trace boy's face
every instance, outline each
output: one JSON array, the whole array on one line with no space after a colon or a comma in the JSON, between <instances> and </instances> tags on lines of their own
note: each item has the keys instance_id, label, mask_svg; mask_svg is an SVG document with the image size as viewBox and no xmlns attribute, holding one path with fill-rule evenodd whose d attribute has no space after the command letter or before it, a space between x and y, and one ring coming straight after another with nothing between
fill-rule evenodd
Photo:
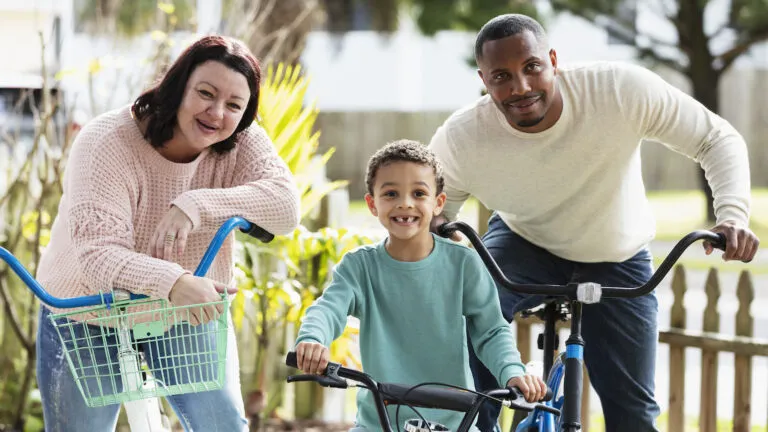
<instances>
[{"instance_id":1,"label":"boy's face","mask_svg":"<svg viewBox=\"0 0 768 432\"><path fill-rule=\"evenodd\" d=\"M371 213L376 216L392 237L403 240L411 239L420 235L429 235L429 228L432 218L441 212L446 198L445 193L436 194L436 184L434 171L432 167L412 162L399 161L391 163L379 168L376 173L372 196L368 193L365 198Z\"/></svg>"}]
</instances>

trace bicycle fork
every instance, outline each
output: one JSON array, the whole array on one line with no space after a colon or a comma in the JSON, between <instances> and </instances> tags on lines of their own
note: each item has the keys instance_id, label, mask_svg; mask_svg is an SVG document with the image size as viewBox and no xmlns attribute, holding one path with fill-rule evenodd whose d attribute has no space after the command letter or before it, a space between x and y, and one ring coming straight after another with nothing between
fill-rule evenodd
<instances>
[{"instance_id":1,"label":"bicycle fork","mask_svg":"<svg viewBox=\"0 0 768 432\"><path fill-rule=\"evenodd\" d=\"M583 382L583 363L584 341L581 335L582 303L577 301L571 301L571 332L566 342L565 371L565 376L564 389L565 395L561 421L562 431L568 432L581 431L581 397Z\"/></svg>"}]
</instances>

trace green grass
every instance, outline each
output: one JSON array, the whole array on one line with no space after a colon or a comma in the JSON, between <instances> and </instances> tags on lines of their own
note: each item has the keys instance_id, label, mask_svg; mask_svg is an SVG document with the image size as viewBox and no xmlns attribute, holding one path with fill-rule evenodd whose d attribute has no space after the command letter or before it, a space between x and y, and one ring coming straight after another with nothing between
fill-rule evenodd
<instances>
[{"instance_id":1,"label":"green grass","mask_svg":"<svg viewBox=\"0 0 768 432\"><path fill-rule=\"evenodd\" d=\"M705 203L703 193L699 191L652 191L647 195L654 215L656 219L657 229L656 239L664 241L676 241L693 230L712 228L705 220ZM745 269L749 270L754 274L768 274L768 264L761 262L755 262L747 264L739 262L724 262L720 260L691 258L684 255L680 262L689 268L699 270L706 270L714 266L721 271L730 272L739 272ZM768 239L768 189L753 189L752 194L751 228L759 238ZM370 214L364 200L350 202L349 214L351 223L358 223L362 220L368 227L377 227L377 221ZM478 202L471 198L463 207L459 218L474 222L477 218ZM657 266L662 262L663 256L657 256L654 261Z\"/></svg>"},{"instance_id":2,"label":"green grass","mask_svg":"<svg viewBox=\"0 0 768 432\"><path fill-rule=\"evenodd\" d=\"M704 197L702 191L652 191L647 194L657 225L657 240L676 240L693 230L711 228L705 221ZM768 238L768 189L753 189L751 228L761 238ZM350 203L349 211L353 215L370 215L365 200L355 200ZM477 202L473 199L469 199L462 210L462 214L474 214L477 210Z\"/></svg>"},{"instance_id":3,"label":"green grass","mask_svg":"<svg viewBox=\"0 0 768 432\"><path fill-rule=\"evenodd\" d=\"M589 432L601 432L605 431L604 419L601 413L593 413L590 418ZM697 432L700 430L698 417L693 416L687 416L685 420L684 431L673 431L676 432ZM733 423L731 419L717 419L716 432L729 432L733 431ZM663 412L656 421L660 432L674 432L668 430L668 412ZM766 429L766 425L751 425L750 432L764 432Z\"/></svg>"},{"instance_id":4,"label":"green grass","mask_svg":"<svg viewBox=\"0 0 768 432\"><path fill-rule=\"evenodd\" d=\"M711 228L705 221L705 202L703 193L699 191L656 191L648 193L648 198L657 222L657 240L676 240L692 230ZM754 189L752 193L751 228L759 238L768 238L768 189Z\"/></svg>"},{"instance_id":5,"label":"green grass","mask_svg":"<svg viewBox=\"0 0 768 432\"><path fill-rule=\"evenodd\" d=\"M685 422L685 429L682 431L668 431L668 412L664 412L657 418L657 424L660 432L696 432L700 430L698 417L693 416L687 416ZM602 413L598 412L592 412L591 410L589 425L589 432L605 432L605 425ZM731 419L718 419L716 432L729 432L733 431L733 423ZM512 420L513 412L506 409L502 411L501 422L502 430L506 431L510 428ZM764 432L766 429L766 425L751 425L750 432Z\"/></svg>"}]
</instances>

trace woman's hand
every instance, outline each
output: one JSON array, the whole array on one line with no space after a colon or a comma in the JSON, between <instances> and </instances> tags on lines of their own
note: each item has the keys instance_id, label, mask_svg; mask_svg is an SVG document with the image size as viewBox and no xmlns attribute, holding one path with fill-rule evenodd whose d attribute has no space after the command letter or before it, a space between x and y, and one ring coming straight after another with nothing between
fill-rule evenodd
<instances>
[{"instance_id":1,"label":"woman's hand","mask_svg":"<svg viewBox=\"0 0 768 432\"><path fill-rule=\"evenodd\" d=\"M191 306L186 309L189 311L187 318L191 325L196 325L217 319L223 311L223 305L209 305L197 307L191 305L221 301L221 293L233 294L237 292L237 288L228 287L218 282L206 278L194 276L190 274L183 274L176 282L173 286L169 294L169 299L172 305L177 306Z\"/></svg>"},{"instance_id":2,"label":"woman's hand","mask_svg":"<svg viewBox=\"0 0 768 432\"><path fill-rule=\"evenodd\" d=\"M151 238L150 243L150 256L172 262L174 258L182 255L186 246L188 236L192 228L192 221L183 211L173 204L170 209L160 221Z\"/></svg>"}]
</instances>

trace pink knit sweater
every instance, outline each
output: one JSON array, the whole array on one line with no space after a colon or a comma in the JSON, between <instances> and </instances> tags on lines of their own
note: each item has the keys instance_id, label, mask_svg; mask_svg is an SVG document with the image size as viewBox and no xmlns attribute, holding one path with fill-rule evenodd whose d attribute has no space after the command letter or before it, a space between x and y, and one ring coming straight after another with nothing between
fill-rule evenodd
<instances>
[{"instance_id":1,"label":"pink knit sweater","mask_svg":"<svg viewBox=\"0 0 768 432\"><path fill-rule=\"evenodd\" d=\"M290 171L277 154L266 132L255 124L240 134L236 148L222 156L207 150L190 163L174 163L161 156L144 138L131 116L129 106L101 115L85 126L73 144L64 179L64 187L58 215L53 224L50 242L43 254L37 276L43 287L56 297L66 298L110 291L111 288L120 288L157 298L167 298L173 285L182 274L194 271L213 236L222 223L232 216L241 216L276 234L286 234L299 223L299 196ZM193 225L184 254L174 263L149 256L149 242L156 226L172 205L178 206L191 220ZM229 285L233 274L233 236L229 235L206 277Z\"/></svg>"}]
</instances>

